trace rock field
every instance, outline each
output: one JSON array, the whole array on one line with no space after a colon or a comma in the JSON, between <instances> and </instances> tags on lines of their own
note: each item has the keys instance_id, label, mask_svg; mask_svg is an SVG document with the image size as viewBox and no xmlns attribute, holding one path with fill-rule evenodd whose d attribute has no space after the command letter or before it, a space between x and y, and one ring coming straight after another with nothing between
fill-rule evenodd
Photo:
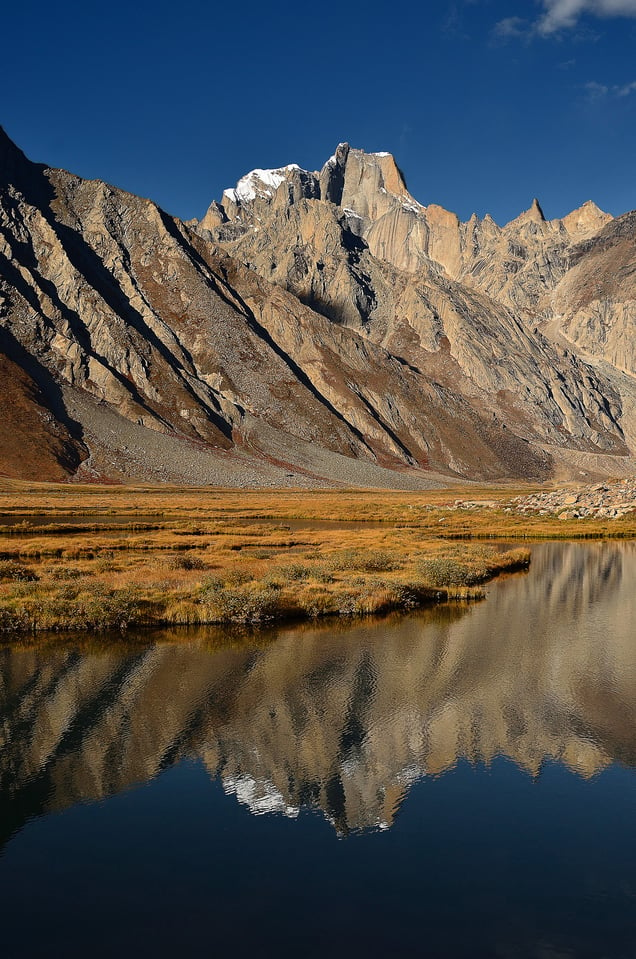
<instances>
[{"instance_id":1,"label":"rock field","mask_svg":"<svg viewBox=\"0 0 636 959\"><path fill-rule=\"evenodd\" d=\"M540 493L525 497L521 496L514 498L507 510L511 512L547 514L556 514L559 519L566 520L589 517L600 518L616 518L636 510L636 479L627 479L620 482L611 482L582 487L577 489L563 489Z\"/></svg>"}]
</instances>

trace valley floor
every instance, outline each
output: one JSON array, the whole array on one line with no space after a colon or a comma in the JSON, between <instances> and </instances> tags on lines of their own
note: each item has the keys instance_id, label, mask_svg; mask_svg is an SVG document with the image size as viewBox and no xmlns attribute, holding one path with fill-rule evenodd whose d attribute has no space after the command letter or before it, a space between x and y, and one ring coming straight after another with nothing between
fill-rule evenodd
<instances>
[{"instance_id":1,"label":"valley floor","mask_svg":"<svg viewBox=\"0 0 636 959\"><path fill-rule=\"evenodd\" d=\"M526 568L531 558L526 542L543 538L636 537L636 491L622 483L586 489L507 486L453 488L413 492L361 491L243 491L211 489L54 485L2 480L0 484L0 629L7 635L45 630L127 629L132 626L216 623L255 625L283 619L362 615L410 608L442 600L469 600L481 595L480 585L499 573ZM603 502L604 515L576 515L576 499L589 505L595 497ZM612 516L606 507L612 495L622 501L621 515ZM624 508L630 495L632 510Z\"/></svg>"}]
</instances>

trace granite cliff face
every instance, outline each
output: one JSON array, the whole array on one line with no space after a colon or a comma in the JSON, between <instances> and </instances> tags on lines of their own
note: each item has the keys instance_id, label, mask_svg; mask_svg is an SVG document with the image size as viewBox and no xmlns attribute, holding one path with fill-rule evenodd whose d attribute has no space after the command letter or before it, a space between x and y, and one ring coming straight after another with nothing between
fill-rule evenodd
<instances>
[{"instance_id":1,"label":"granite cliff face","mask_svg":"<svg viewBox=\"0 0 636 959\"><path fill-rule=\"evenodd\" d=\"M629 364L634 287L628 264L634 253L634 224L629 214L616 221L589 202L561 220L547 221L538 202L502 228L489 217L463 222L437 205L421 206L408 192L400 170L389 154L366 154L342 144L319 173L301 175L297 167L255 172L239 182L200 222L198 231L269 280L289 290L311 308L399 356L422 375L461 396L487 416L500 435L506 429L560 463L577 461L570 451L625 455L633 442L633 382L616 375L617 370L634 373ZM596 284L602 254L607 288L600 301L582 303L583 277ZM467 474L467 462L448 456L448 466ZM623 258L620 283L614 275L617 255Z\"/></svg>"},{"instance_id":2,"label":"granite cliff face","mask_svg":"<svg viewBox=\"0 0 636 959\"><path fill-rule=\"evenodd\" d=\"M546 222L538 204L502 229L489 218L463 223L439 206L422 207L408 192L402 175L390 154L366 154L342 144L318 174L291 165L275 171L255 170L213 203L200 223L183 224L150 202L106 185L31 163L0 130L0 346L12 388L21 399L10 415L12 438L1 449L0 471L16 476L113 478L128 474L122 446L151 449L146 464L138 458L132 476L194 483L421 485L436 473L482 479L510 476L544 478L556 471L576 471L582 462L598 473L631 471L636 428L632 347L625 343L633 318L633 223L629 216L613 221L590 203L560 221ZM22 434L38 439L32 459L24 455Z\"/></svg>"}]
</instances>

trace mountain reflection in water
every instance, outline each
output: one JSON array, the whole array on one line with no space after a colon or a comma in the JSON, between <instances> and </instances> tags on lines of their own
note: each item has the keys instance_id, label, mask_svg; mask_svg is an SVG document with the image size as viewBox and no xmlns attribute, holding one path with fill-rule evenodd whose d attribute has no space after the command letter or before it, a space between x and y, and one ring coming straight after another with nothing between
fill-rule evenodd
<instances>
[{"instance_id":1,"label":"mountain reflection in water","mask_svg":"<svg viewBox=\"0 0 636 959\"><path fill-rule=\"evenodd\" d=\"M612 762L636 766L635 718L636 714L636 549L634 544L599 543L590 545L552 544L534 547L531 573L491 585L486 602L468 607L439 607L413 616L341 626L289 628L259 637L240 637L209 630L120 642L57 641L0 649L0 818L3 843L32 816L113 794L147 780L185 757L199 758L224 789L257 814L275 812L294 817L304 805L320 808L341 836L359 830L389 828L413 781L443 773L463 758L477 764L505 755L536 778L546 760L556 760L583 777L591 777Z\"/></svg>"}]
</instances>

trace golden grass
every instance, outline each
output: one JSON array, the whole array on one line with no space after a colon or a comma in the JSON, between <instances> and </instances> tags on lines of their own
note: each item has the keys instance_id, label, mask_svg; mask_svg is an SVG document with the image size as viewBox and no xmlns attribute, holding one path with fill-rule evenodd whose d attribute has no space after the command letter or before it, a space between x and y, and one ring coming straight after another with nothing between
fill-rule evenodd
<instances>
[{"instance_id":1,"label":"golden grass","mask_svg":"<svg viewBox=\"0 0 636 959\"><path fill-rule=\"evenodd\" d=\"M330 615L348 616L410 608L443 598L464 598L479 595L479 584L505 570L522 568L530 561L527 549L502 552L484 540L636 536L636 519L560 521L556 517L526 516L503 512L511 497L538 487L505 486L422 492L277 492L67 486L0 481L0 630L124 628L134 625L233 623L260 623L286 618L313 618ZM496 508L453 509L456 499L495 501ZM7 526L9 519L19 519L19 525Z\"/></svg>"},{"instance_id":2,"label":"golden grass","mask_svg":"<svg viewBox=\"0 0 636 959\"><path fill-rule=\"evenodd\" d=\"M82 516L86 528L117 523L112 532L126 532L134 527L141 534L156 526L163 530L172 522L178 524L182 536L224 535L231 520L233 533L254 537L265 528L258 521L266 521L270 536L274 531L271 523L276 523L282 541L286 540L284 526L289 523L313 521L340 523L375 522L389 526L408 525L445 537L562 538L636 536L636 514L614 520L559 520L555 517L507 514L502 511L512 497L556 488L555 484L533 485L517 483L416 492L378 491L279 491L199 489L170 487L115 487L28 483L0 477L0 528L4 517L15 517L41 525L55 523L57 518ZM458 499L474 501L484 500L501 504L501 509L448 510Z\"/></svg>"}]
</instances>

